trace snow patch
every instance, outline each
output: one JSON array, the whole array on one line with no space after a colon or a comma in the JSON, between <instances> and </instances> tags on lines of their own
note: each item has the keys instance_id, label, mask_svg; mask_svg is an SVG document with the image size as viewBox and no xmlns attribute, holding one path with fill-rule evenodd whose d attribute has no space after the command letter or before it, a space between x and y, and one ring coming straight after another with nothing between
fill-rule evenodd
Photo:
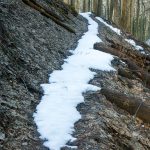
<instances>
[{"instance_id":1,"label":"snow patch","mask_svg":"<svg viewBox=\"0 0 150 150\"><path fill-rule=\"evenodd\" d=\"M146 44L150 46L150 40L149 38L146 42Z\"/></svg>"},{"instance_id":2,"label":"snow patch","mask_svg":"<svg viewBox=\"0 0 150 150\"><path fill-rule=\"evenodd\" d=\"M131 39L126 39L124 40L131 44L134 48L144 54L145 54L143 47L142 47L138 45L136 45L135 41Z\"/></svg>"},{"instance_id":3,"label":"snow patch","mask_svg":"<svg viewBox=\"0 0 150 150\"><path fill-rule=\"evenodd\" d=\"M121 35L121 33L120 29L115 28L107 23L101 18L99 17L97 17L95 18L104 24L112 30L119 35Z\"/></svg>"},{"instance_id":4,"label":"snow patch","mask_svg":"<svg viewBox=\"0 0 150 150\"><path fill-rule=\"evenodd\" d=\"M44 91L44 95L36 109L36 113L34 113L34 119L36 123L38 128L38 132L41 134L40 138L45 140L44 145L52 150L59 150L62 146L67 146L66 143L70 140L72 141L76 139L71 136L74 130L74 123L82 117L76 109L76 106L80 103L85 101L81 93L88 91L96 91L101 89L88 83L94 76L95 72L90 71L90 68L109 71L114 69L110 65L113 56L109 54L95 50L93 48L94 43L98 42L102 42L97 35L98 33L98 25L95 21L91 19L90 14L92 13L82 13L81 15L87 19L89 23L88 30L82 37L78 42L77 48L73 51L71 51L73 55L68 57L65 62L62 66L62 70L57 70L50 74L49 84L43 84L41 85Z\"/></svg>"}]
</instances>

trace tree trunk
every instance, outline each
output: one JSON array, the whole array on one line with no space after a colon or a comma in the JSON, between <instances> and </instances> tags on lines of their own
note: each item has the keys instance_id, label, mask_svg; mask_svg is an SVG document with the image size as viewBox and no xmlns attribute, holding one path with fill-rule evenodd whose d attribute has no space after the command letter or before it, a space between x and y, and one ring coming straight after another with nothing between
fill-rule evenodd
<instances>
[{"instance_id":1,"label":"tree trunk","mask_svg":"<svg viewBox=\"0 0 150 150\"><path fill-rule=\"evenodd\" d=\"M98 0L97 11L97 15L100 16L101 16L102 12L102 0Z\"/></svg>"}]
</instances>

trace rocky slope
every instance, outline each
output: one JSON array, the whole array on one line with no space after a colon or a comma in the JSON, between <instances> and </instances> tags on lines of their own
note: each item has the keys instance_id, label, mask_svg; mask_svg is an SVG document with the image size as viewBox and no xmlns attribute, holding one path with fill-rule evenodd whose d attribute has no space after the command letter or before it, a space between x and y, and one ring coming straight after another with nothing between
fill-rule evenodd
<instances>
[{"instance_id":1,"label":"rocky slope","mask_svg":"<svg viewBox=\"0 0 150 150\"><path fill-rule=\"evenodd\" d=\"M23 149L32 150L44 149L38 137L35 124L34 124L32 115L35 110L35 108L39 102L42 92L39 84L48 82L48 74L54 70L59 69L64 59L70 53L66 50L73 48L77 44L76 42L81 36L84 31L87 30L86 23L83 18L79 16L68 7L59 1L38 0L34 7L29 6L26 2L30 2L34 5L34 1L2 0L0 3L0 74L0 149L8 150L16 149L15 150ZM39 5L50 14L53 18L46 16L34 8ZM73 29L76 33L72 33L69 29ZM56 20L61 21L61 25Z\"/></svg>"},{"instance_id":2,"label":"rocky slope","mask_svg":"<svg viewBox=\"0 0 150 150\"><path fill-rule=\"evenodd\" d=\"M99 36L104 43L96 43L94 47L99 50L104 52L109 53L114 55L114 59L111 63L116 70L115 72L108 72L104 71L92 70L97 73L94 79L90 81L90 83L97 86L102 88L101 91L84 93L85 102L78 105L77 109L82 115L82 119L78 121L75 125L75 130L74 135L77 139L77 141L68 144L73 145L77 145L79 150L142 150L146 150L150 149L150 128L149 124L150 116L150 90L148 85L150 80L149 76L143 80L137 73L141 74L140 69L149 71L150 61L146 59L150 54L150 48L146 45L139 41L135 41L145 49L145 55L144 53L145 60L141 62L141 59L137 57L138 55L142 56L142 54L138 51L135 48L125 41L126 38L134 38L130 36L130 37L122 31L122 35L121 36L117 34L108 27L107 27L96 19L99 24ZM141 67L137 71L136 68L131 68L129 63L127 63L127 59ZM148 111L142 110L144 105L146 105ZM140 102L137 106L133 103L138 101ZM128 48L128 54L125 53ZM112 22L106 21L110 24ZM139 119L140 116L143 120ZM130 57L130 53L133 57Z\"/></svg>"},{"instance_id":3,"label":"rocky slope","mask_svg":"<svg viewBox=\"0 0 150 150\"><path fill-rule=\"evenodd\" d=\"M40 83L48 83L48 74L55 70L60 69L64 58L71 54L67 50L76 48L77 41L87 29L86 21L73 10L58 0L24 0L20 1L16 0L2 0L0 3L0 58L0 149L7 150L15 149L16 150L46 150L39 138L34 121L32 116L43 92L40 88ZM149 124L143 119L149 120L148 113L139 116L139 111L132 111L123 108L130 103L120 104L119 100L138 100L149 107L150 91L149 87L150 83L149 72L150 61L149 60L150 48L139 41L135 41L144 48L146 55L138 52L128 43L124 39L129 38L124 32L121 37L93 17L99 24L99 35L105 44L96 43L94 47L97 49L114 55L114 59L112 63L117 72L107 72L96 70L91 70L97 73L94 79L89 82L92 84L103 88L101 91L84 93L85 103L80 104L76 107L82 115L82 119L75 124L75 130L74 135L77 139L74 143L68 142L68 145L77 146L79 150L125 150L129 149L134 150L146 150L150 149L150 135ZM136 64L136 68L132 68L133 66L128 63L127 59ZM66 150L71 148L64 147ZM133 70L138 68L138 70Z\"/></svg>"}]
</instances>

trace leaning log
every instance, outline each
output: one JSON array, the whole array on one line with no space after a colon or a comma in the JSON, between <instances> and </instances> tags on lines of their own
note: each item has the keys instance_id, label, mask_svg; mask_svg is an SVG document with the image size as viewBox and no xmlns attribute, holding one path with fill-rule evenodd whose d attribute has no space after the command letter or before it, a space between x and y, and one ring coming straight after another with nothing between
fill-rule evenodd
<instances>
[{"instance_id":1,"label":"leaning log","mask_svg":"<svg viewBox=\"0 0 150 150\"><path fill-rule=\"evenodd\" d=\"M138 52L134 51L131 49L126 49L125 47L121 46L120 46L117 44L110 47L107 47L101 43L95 43L94 45L94 49L100 50L104 52L109 53L113 55L117 56L121 58L129 58L131 59L137 64L141 67L147 68L148 65L150 65L150 56L148 55L141 54Z\"/></svg>"},{"instance_id":2,"label":"leaning log","mask_svg":"<svg viewBox=\"0 0 150 150\"><path fill-rule=\"evenodd\" d=\"M94 49L99 50L103 52L108 53L113 55L118 56L122 58L124 58L124 53L120 52L122 51L114 50L113 48L109 48L105 47L106 46L101 43L95 43L94 45Z\"/></svg>"},{"instance_id":3,"label":"leaning log","mask_svg":"<svg viewBox=\"0 0 150 150\"><path fill-rule=\"evenodd\" d=\"M131 72L141 79L146 87L150 88L150 76L149 72L145 70L137 65L136 64L136 63L129 59L123 59L127 64L129 69L130 69Z\"/></svg>"},{"instance_id":4,"label":"leaning log","mask_svg":"<svg viewBox=\"0 0 150 150\"><path fill-rule=\"evenodd\" d=\"M119 68L118 71L118 75L121 75L119 76L125 77L129 79L134 79L133 73L128 69Z\"/></svg>"},{"instance_id":5,"label":"leaning log","mask_svg":"<svg viewBox=\"0 0 150 150\"><path fill-rule=\"evenodd\" d=\"M61 26L70 32L75 34L76 33L75 30L68 25L62 22L60 18L58 18L58 16L53 13L52 14L49 10L48 12L47 9L43 7L39 4L32 0L22 0L24 3L28 5L34 9L38 11L44 16L51 19L57 24Z\"/></svg>"},{"instance_id":6,"label":"leaning log","mask_svg":"<svg viewBox=\"0 0 150 150\"><path fill-rule=\"evenodd\" d=\"M113 48L120 51L120 50L124 50L122 51L127 54L131 57L139 59L139 58L145 60L145 59L149 61L150 61L150 55L147 55L143 54L140 52L131 48L127 48L124 46L122 45L124 44L120 44L113 40L108 38L106 38L107 42L109 42L111 48Z\"/></svg>"},{"instance_id":7,"label":"leaning log","mask_svg":"<svg viewBox=\"0 0 150 150\"><path fill-rule=\"evenodd\" d=\"M130 97L125 95L126 94L120 93L119 93L115 91L109 89L103 88L102 90L101 88L101 92L106 98L106 99L110 101L119 107L125 110L131 114L132 115L136 115L134 116L138 117L144 121L144 122L149 123L150 123L150 105L147 104L140 99L138 99L134 97Z\"/></svg>"},{"instance_id":8,"label":"leaning log","mask_svg":"<svg viewBox=\"0 0 150 150\"><path fill-rule=\"evenodd\" d=\"M125 51L123 48L122 50L118 48L119 49L112 48L108 48L103 45L100 43L96 43L95 45L94 43L94 48L101 51L111 54L118 57L127 63L129 69L131 70L128 70L137 76L137 77L141 79L146 87L150 88L150 77L149 68L146 67L149 67L150 61L149 62L149 57L145 57L144 59L143 55L139 56L141 55L137 55L132 51Z\"/></svg>"}]
</instances>

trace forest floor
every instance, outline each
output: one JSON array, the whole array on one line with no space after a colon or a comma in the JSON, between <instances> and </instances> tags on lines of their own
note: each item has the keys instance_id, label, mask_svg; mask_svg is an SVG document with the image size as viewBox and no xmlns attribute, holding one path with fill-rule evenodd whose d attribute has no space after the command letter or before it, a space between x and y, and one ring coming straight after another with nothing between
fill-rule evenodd
<instances>
[{"instance_id":1,"label":"forest floor","mask_svg":"<svg viewBox=\"0 0 150 150\"><path fill-rule=\"evenodd\" d=\"M59 82L64 80L71 79L77 74L82 73L86 74L85 87L78 84L78 88L80 95L76 95L79 101L71 103L68 100L68 106L73 105L74 111L67 114L60 111L63 115L69 115L68 121L73 120L69 125L71 136L66 133L63 128L57 130L57 124L50 124L55 130L52 135L59 131L63 131L67 138L65 140L76 138L76 141L68 141L66 144L58 145L58 150L61 145L63 150L69 150L73 149L84 150L150 150L150 128L149 124L150 120L150 67L150 47L135 39L130 35L118 29L112 22L98 18L92 14L89 19L97 24L97 36L91 28L92 37L94 36L95 41L91 40L91 34L83 43L79 48L96 51L97 56L93 55L93 59L89 58L91 54L88 50L89 57L85 57L84 52L77 51L77 55L82 56L83 61L79 61L79 59L75 59L72 64L76 69L72 68L75 73L63 74L64 75L69 75L60 77L56 72L57 78L53 74L51 79L48 81L49 74L66 67L61 65L69 63L68 59L75 54L83 32L87 31L88 24L86 20L59 1L38 0L36 4L33 0L25 0L21 1L13 0L2 0L0 7L1 18L0 25L0 78L0 149L5 150L46 150L51 146L44 144L48 147L43 146L44 141L39 138L34 118L38 126L38 131L42 134L39 127L41 125L37 123L41 118L36 120L37 116L35 114L36 108L38 109L43 91L39 84L51 82L53 84L57 82L59 77ZM103 53L111 58L107 62L111 69L101 69L106 64L100 65L101 61L98 57L102 59L104 55L98 56ZM49 122L48 116L56 112L51 109L45 119ZM48 128L42 136L43 140L48 132L52 132ZM61 86L55 86L61 89L67 89L63 82ZM79 72L74 61L82 66ZM57 107L58 112L64 107L60 103ZM60 120L52 120L57 122L64 124L62 117ZM59 96L52 87L55 96ZM55 18L50 15L53 11ZM44 107L51 106L51 102ZM87 78L88 72L92 73ZM65 91L61 91L62 96ZM91 42L92 46L88 47ZM42 111L49 110L47 108ZM76 81L71 84L76 84ZM66 98L64 97L64 103Z\"/></svg>"},{"instance_id":2,"label":"forest floor","mask_svg":"<svg viewBox=\"0 0 150 150\"><path fill-rule=\"evenodd\" d=\"M96 150L103 149L116 149L114 150L127 149L144 150L150 148L150 136L149 138L150 131L149 127L150 115L150 108L149 106L150 102L149 77L145 80L136 74L131 70L136 68L130 68L129 64L129 60L132 61L131 66L135 63L138 67L140 59L135 57L145 57L146 62L149 64L149 50L139 43L128 37L120 30L114 27L108 22L100 18L96 17L89 13L81 14L89 21L88 30L79 41L75 50L72 50L72 55L68 57L62 67L62 70L55 71L50 75L49 84L43 85L45 96L44 95L41 102L37 108L37 112L35 115L35 119L42 137L48 140L43 144L46 146L53 149L59 149L66 141L70 140L63 149ZM71 135L74 122L75 124L75 130L73 133L73 138L69 136ZM145 61L143 61L143 67L142 71L146 70L148 65L145 66ZM81 115L81 120L78 113L74 109L78 103L77 109ZM62 108L57 108L59 104ZM83 102L82 93L84 97L84 101ZM125 72L129 72L127 76ZM75 141L71 142L75 137ZM52 114L50 111L54 110ZM129 54L126 53L127 49Z\"/></svg>"},{"instance_id":3,"label":"forest floor","mask_svg":"<svg viewBox=\"0 0 150 150\"><path fill-rule=\"evenodd\" d=\"M57 16L62 23L64 23L64 27L58 24L48 17L45 16L35 9L27 5L25 1L11 0L2 0L0 3L0 149L5 150L43 150L48 149L42 145L43 141L38 137L40 136L38 132L34 121L33 114L36 110L36 107L40 101L43 91L40 85L43 83L48 83L48 74L55 70L61 69L61 66L67 56L71 54L67 49L74 49L76 46L79 39L87 29L86 21L80 16L75 16L70 9L59 1L53 0L49 2L46 0L38 0L38 2L43 8ZM72 27L76 32L75 34L67 30L66 27L68 26ZM32 6L36 8L36 4Z\"/></svg>"},{"instance_id":4,"label":"forest floor","mask_svg":"<svg viewBox=\"0 0 150 150\"><path fill-rule=\"evenodd\" d=\"M137 53L140 55L150 55L150 48L142 44L138 41L135 42L140 45L135 45L134 46L133 42L129 43L126 39L135 40L134 38L130 37L124 33L120 31L118 35L118 29L111 24L111 22L101 22L93 16L92 18L98 23L99 27L99 36L103 43L100 43L101 47L99 48L95 45L94 47L99 50L108 53L113 54L114 59L111 61L111 65L115 68L116 71L105 71L92 69L90 70L97 73L89 83L103 89L101 91L93 92L88 92L84 93L84 102L78 105L77 109L83 117L75 123L75 131L73 136L78 139L74 142L68 142L69 145L74 146L78 146L78 150L97 150L101 149L106 150L146 150L150 149L150 128L149 124L150 116L150 90L148 84L149 77L144 81L135 73L139 71L135 68L130 68L130 66L125 59L130 59L130 54L125 55L125 50L128 49L131 54ZM144 112L142 107L139 103L135 108L131 106L135 105L129 102L132 98L135 102L139 100L147 105L148 111ZM119 56L114 53L105 50L105 48L112 49L119 51L120 48L114 45L121 45L122 47L121 51L124 52ZM147 116L147 121L140 119L138 116L142 110L141 116ZM143 63L143 71L150 65L149 59L145 67ZM71 148L64 147L65 150L71 150ZM138 59L137 62L140 62L140 58L136 58L136 55L134 59ZM131 58L132 63L136 61ZM138 46L141 48L141 52L137 47ZM125 96L127 101L123 101ZM126 104L118 104L121 102ZM123 105L127 105L127 107L121 106ZM140 47L145 47L143 49Z\"/></svg>"}]
</instances>

